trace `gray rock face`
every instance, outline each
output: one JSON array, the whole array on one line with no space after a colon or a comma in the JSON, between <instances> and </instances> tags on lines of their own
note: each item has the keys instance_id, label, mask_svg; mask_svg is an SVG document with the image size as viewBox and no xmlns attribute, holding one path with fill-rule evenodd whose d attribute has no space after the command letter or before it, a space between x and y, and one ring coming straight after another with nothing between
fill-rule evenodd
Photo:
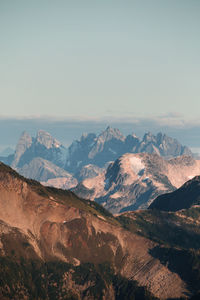
<instances>
[{"instance_id":1,"label":"gray rock face","mask_svg":"<svg viewBox=\"0 0 200 300\"><path fill-rule=\"evenodd\" d=\"M32 142L32 137L26 132L24 131L21 136L15 150L14 158L11 165L14 168L16 168L19 163L19 162L21 158L24 154L31 146L33 141Z\"/></svg>"},{"instance_id":2,"label":"gray rock face","mask_svg":"<svg viewBox=\"0 0 200 300\"><path fill-rule=\"evenodd\" d=\"M118 129L112 129L111 127L107 127L105 131L103 131L98 137L94 134L83 135L80 140L73 142L69 149L69 155L67 159L65 169L73 173L79 172L83 166L90 164L96 165L101 168L108 162L114 160L128 150L128 149L125 150L127 144L126 139Z\"/></svg>"},{"instance_id":3,"label":"gray rock face","mask_svg":"<svg viewBox=\"0 0 200 300\"><path fill-rule=\"evenodd\" d=\"M31 137L25 132L22 135L16 147L16 150L14 155L14 159L11 165L14 168L22 168L25 164L29 164L34 158L39 157L50 161L58 166L63 167L65 163L67 153L67 149L59 143L56 139L52 138L50 134L42 130L39 130L35 139Z\"/></svg>"},{"instance_id":4,"label":"gray rock face","mask_svg":"<svg viewBox=\"0 0 200 300\"><path fill-rule=\"evenodd\" d=\"M148 134L145 134L142 141L138 146L135 151L138 152L156 153L162 156L167 157L173 157L183 155L192 155L192 153L188 147L184 146L181 145L176 139L169 137L165 134L159 133L155 136L150 133L146 133Z\"/></svg>"},{"instance_id":5,"label":"gray rock face","mask_svg":"<svg viewBox=\"0 0 200 300\"><path fill-rule=\"evenodd\" d=\"M97 158L98 155L103 152L109 152L105 154L110 155L109 151L115 155L117 147L122 148L125 140L125 138L118 129L112 129L111 127L107 127L107 129L100 134L96 139L94 144L91 150L88 155L89 158L92 159ZM109 144L109 148L108 146Z\"/></svg>"},{"instance_id":6,"label":"gray rock face","mask_svg":"<svg viewBox=\"0 0 200 300\"><path fill-rule=\"evenodd\" d=\"M96 138L96 134L90 133L92 134L86 134L82 135L79 141L75 141L69 146L68 151L68 155L66 159L65 169L73 173L79 172L83 166L87 165L90 163L90 159L88 157L89 152L93 145Z\"/></svg>"},{"instance_id":7,"label":"gray rock face","mask_svg":"<svg viewBox=\"0 0 200 300\"><path fill-rule=\"evenodd\" d=\"M97 165L99 167L104 167L107 162L116 160L120 156L126 153L139 153L143 152L150 153L155 153L159 155L167 158L174 157L182 155L193 155L189 148L181 145L177 140L167 136L165 134L159 133L156 136L151 133L146 133L141 141L135 134L124 137L118 129L113 129L109 127L98 136L91 134L85 135L81 137L80 141L75 141L69 148L69 155L66 162L65 169L73 173L79 172L82 167L89 164Z\"/></svg>"},{"instance_id":8,"label":"gray rock face","mask_svg":"<svg viewBox=\"0 0 200 300\"><path fill-rule=\"evenodd\" d=\"M164 193L171 192L178 188L189 179L199 174L200 174L200 161L196 160L189 156L182 156L168 160L164 159L157 154L151 154L143 153L135 154L127 153L122 156L113 163L108 166L107 170L101 173L97 176L93 178L89 178L84 180L73 189L75 193L84 198L95 200L113 213L117 213L139 209L147 208L156 197Z\"/></svg>"},{"instance_id":9,"label":"gray rock face","mask_svg":"<svg viewBox=\"0 0 200 300\"><path fill-rule=\"evenodd\" d=\"M78 181L74 178L72 174L69 173L63 169L57 166L49 161L43 159L43 158L38 157L31 160L30 164L25 164L22 168L18 168L17 171L22 175L27 178L33 179L39 181L44 185L47 186L51 186L64 189L69 189L75 187L78 183Z\"/></svg>"},{"instance_id":10,"label":"gray rock face","mask_svg":"<svg viewBox=\"0 0 200 300\"><path fill-rule=\"evenodd\" d=\"M68 173L68 172L52 163L51 162L40 157L38 157L31 160L29 164L25 164L22 168L18 168L17 171L22 175L27 178L33 179L38 181L42 181L44 182L48 180L49 179L60 177L72 177L72 175Z\"/></svg>"},{"instance_id":11,"label":"gray rock face","mask_svg":"<svg viewBox=\"0 0 200 300\"><path fill-rule=\"evenodd\" d=\"M40 144L44 146L48 149L55 148L59 148L61 145L61 143L55 139L47 132L43 130L39 130L37 134L36 140L36 144Z\"/></svg>"},{"instance_id":12,"label":"gray rock face","mask_svg":"<svg viewBox=\"0 0 200 300\"><path fill-rule=\"evenodd\" d=\"M81 171L74 176L79 180L77 181L81 181L88 178L92 178L95 177L100 174L103 170L103 169L98 167L95 165L90 164L85 166L80 170Z\"/></svg>"},{"instance_id":13,"label":"gray rock face","mask_svg":"<svg viewBox=\"0 0 200 300\"><path fill-rule=\"evenodd\" d=\"M80 140L74 141L68 149L63 146L60 142L55 139L48 133L40 129L35 137L31 137L28 133L24 132L20 138L14 154L7 157L1 158L3 162L10 165L17 170L23 175L44 182L51 180L51 185L55 185L60 188L66 188L74 186L75 178L80 182L88 178L92 178L101 174L111 161L116 161L118 158L126 153L155 153L159 156L162 156L167 158L177 156L184 154L192 155L191 151L186 147L182 146L178 141L159 132L156 136L150 133L146 133L141 141L135 134L125 136L117 129L108 127L102 132L98 136L92 133L82 135ZM69 173L73 174L73 178L68 183L67 178L64 182L63 177L67 177ZM138 194L138 188L135 187L136 193ZM112 179L106 178L107 181ZM58 180L52 180L56 178Z\"/></svg>"}]
</instances>

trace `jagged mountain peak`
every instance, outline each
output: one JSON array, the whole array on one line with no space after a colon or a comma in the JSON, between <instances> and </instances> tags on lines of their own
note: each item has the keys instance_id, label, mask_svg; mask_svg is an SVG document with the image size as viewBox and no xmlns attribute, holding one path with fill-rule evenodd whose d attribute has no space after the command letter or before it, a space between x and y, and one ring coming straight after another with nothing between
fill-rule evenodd
<instances>
[{"instance_id":1,"label":"jagged mountain peak","mask_svg":"<svg viewBox=\"0 0 200 300\"><path fill-rule=\"evenodd\" d=\"M99 136L95 139L93 144L88 155L89 159L95 159L99 160L97 164L101 167L109 160L113 160L113 156L116 160L116 156L119 156L121 153L122 155L124 143L126 139L123 135L118 129L108 126L103 132L99 134Z\"/></svg>"},{"instance_id":2,"label":"jagged mountain peak","mask_svg":"<svg viewBox=\"0 0 200 300\"><path fill-rule=\"evenodd\" d=\"M176 139L168 137L167 135L160 132L156 135L152 134L151 132L147 132L141 141L134 133L130 134L125 137L118 129L109 126L97 136L94 134L83 134L80 140L73 142L69 148L69 154L66 160L66 168L69 172L78 173L83 166L90 164L96 165L101 168L104 167L107 162L116 160L117 158L126 153L156 153L160 156L167 157L167 158L176 157L182 155L193 155L189 148L182 146Z\"/></svg>"},{"instance_id":3,"label":"jagged mountain peak","mask_svg":"<svg viewBox=\"0 0 200 300\"><path fill-rule=\"evenodd\" d=\"M36 136L32 138L27 132L24 132L21 137L16 148L15 154L9 158L1 159L6 163L15 168L22 168L25 164L29 164L31 160L37 157L41 157L74 174L79 174L80 170L85 166L91 164L101 168L104 168L107 162L114 161L122 155L126 153L156 153L161 156L169 158L181 155L192 155L191 151L186 147L182 146L178 141L163 134L161 132L154 136L150 131L144 135L143 140L140 140L134 133L125 137L120 131L119 129L109 126L97 136L96 134L92 133L83 134L80 139L73 142L67 149L49 133L43 130L39 130Z\"/></svg>"},{"instance_id":4,"label":"jagged mountain peak","mask_svg":"<svg viewBox=\"0 0 200 300\"><path fill-rule=\"evenodd\" d=\"M163 141L170 143L177 143L179 142L175 139L171 137L170 137L164 133L160 132L156 135L156 138L158 144L165 142Z\"/></svg>"},{"instance_id":5,"label":"jagged mountain peak","mask_svg":"<svg viewBox=\"0 0 200 300\"><path fill-rule=\"evenodd\" d=\"M17 151L19 147L23 145L25 147L30 146L32 143L32 138L28 132L24 131L23 131L20 137L16 147L16 151Z\"/></svg>"},{"instance_id":6,"label":"jagged mountain peak","mask_svg":"<svg viewBox=\"0 0 200 300\"><path fill-rule=\"evenodd\" d=\"M153 143L156 139L156 137L150 132L146 132L148 133L145 133L143 138L143 142L152 142L153 140Z\"/></svg>"},{"instance_id":7,"label":"jagged mountain peak","mask_svg":"<svg viewBox=\"0 0 200 300\"><path fill-rule=\"evenodd\" d=\"M114 138L123 141L125 140L125 138L122 133L121 133L119 129L110 127L109 125L98 137L101 141L108 141Z\"/></svg>"},{"instance_id":8,"label":"jagged mountain peak","mask_svg":"<svg viewBox=\"0 0 200 300\"><path fill-rule=\"evenodd\" d=\"M127 135L125 141L129 148L132 148L130 147L135 146L140 143L140 140L135 133L134 133Z\"/></svg>"},{"instance_id":9,"label":"jagged mountain peak","mask_svg":"<svg viewBox=\"0 0 200 300\"><path fill-rule=\"evenodd\" d=\"M159 132L158 131L157 136L158 140L160 137L161 139L164 138L168 137L165 133Z\"/></svg>"},{"instance_id":10,"label":"jagged mountain peak","mask_svg":"<svg viewBox=\"0 0 200 300\"><path fill-rule=\"evenodd\" d=\"M138 146L135 152L139 152L156 153L162 156L170 158L171 157L175 157L181 155L188 155L192 156L192 152L191 151L188 147L184 146L183 146L174 138L168 136L164 133L159 132L156 136L154 135L150 132L149 132L144 135L142 142L138 145Z\"/></svg>"},{"instance_id":11,"label":"jagged mountain peak","mask_svg":"<svg viewBox=\"0 0 200 300\"><path fill-rule=\"evenodd\" d=\"M27 131L23 131L20 137L20 140L27 138L28 139L32 139L30 135Z\"/></svg>"},{"instance_id":12,"label":"jagged mountain peak","mask_svg":"<svg viewBox=\"0 0 200 300\"><path fill-rule=\"evenodd\" d=\"M20 137L19 141L18 142L16 147L13 161L11 165L14 169L16 167L21 157L25 152L25 151L31 147L33 140L31 136L25 131L24 131Z\"/></svg>"},{"instance_id":13,"label":"jagged mountain peak","mask_svg":"<svg viewBox=\"0 0 200 300\"><path fill-rule=\"evenodd\" d=\"M61 143L52 137L51 134L43 130L39 130L37 133L36 140L36 142L41 144L45 146L48 150L49 149L54 147L57 148L61 146Z\"/></svg>"},{"instance_id":14,"label":"jagged mountain peak","mask_svg":"<svg viewBox=\"0 0 200 300\"><path fill-rule=\"evenodd\" d=\"M135 138L139 139L135 133L133 131L131 135L134 139Z\"/></svg>"},{"instance_id":15,"label":"jagged mountain peak","mask_svg":"<svg viewBox=\"0 0 200 300\"><path fill-rule=\"evenodd\" d=\"M15 152L14 157L10 165L14 168L22 168L25 164L29 164L31 160L37 157L40 157L44 159L48 160L52 162L60 167L63 167L65 163L67 154L67 149L58 141L54 138L47 132L43 130L39 130L35 138L30 136L27 132L23 132L17 144Z\"/></svg>"}]
</instances>

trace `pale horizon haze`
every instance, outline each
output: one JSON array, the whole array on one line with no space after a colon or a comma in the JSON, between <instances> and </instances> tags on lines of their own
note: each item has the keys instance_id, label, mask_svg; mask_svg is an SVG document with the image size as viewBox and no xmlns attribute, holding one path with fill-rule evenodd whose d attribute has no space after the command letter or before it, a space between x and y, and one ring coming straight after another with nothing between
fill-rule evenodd
<instances>
[{"instance_id":1,"label":"pale horizon haze","mask_svg":"<svg viewBox=\"0 0 200 300\"><path fill-rule=\"evenodd\" d=\"M124 118L133 116L144 117L166 114L179 114L186 119L198 119L200 107L200 86L199 82L200 74L200 1L196 0L124 1L63 1L59 0L55 1L38 0L30 1L21 0L15 1L8 1L0 0L0 91L1 107L0 116L7 117L49 116L70 118L77 117L91 118L118 117Z\"/></svg>"}]
</instances>

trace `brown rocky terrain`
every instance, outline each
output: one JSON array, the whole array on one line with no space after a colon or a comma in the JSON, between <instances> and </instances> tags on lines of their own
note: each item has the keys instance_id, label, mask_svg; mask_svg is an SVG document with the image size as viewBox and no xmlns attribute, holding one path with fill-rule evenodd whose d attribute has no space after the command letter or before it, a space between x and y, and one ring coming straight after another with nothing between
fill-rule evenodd
<instances>
[{"instance_id":1,"label":"brown rocky terrain","mask_svg":"<svg viewBox=\"0 0 200 300\"><path fill-rule=\"evenodd\" d=\"M101 290L102 296L92 296L92 290L97 284L98 276L90 278L89 274L92 274L93 267L98 268L107 263L113 270L113 276L123 276L129 283L137 281L139 286L144 286L156 297L163 299L178 298L192 293L182 278L175 272L171 270L156 257L151 254L157 243L136 233L128 231L122 227L119 221L97 204L80 198L71 192L43 186L36 181L25 179L10 168L1 163L0 168L0 241L1 255L0 259L1 267L0 277L3 283L0 288L1 299L12 299L11 294L15 294L14 299L30 299L30 293L34 291L35 284L39 279L43 290L48 290L48 297L37 296L37 299L118 299L119 284L114 281L105 280L108 276L104 270L104 286ZM81 279L75 276L80 276L80 268L84 269L84 266L90 264L88 276ZM22 276L24 279L16 282L11 275L14 267L17 271L14 276ZM61 293L50 297L50 291L56 286L56 293ZM54 264L60 264L49 273L48 268ZM56 273L59 268L62 268L62 276ZM25 279L31 276L28 284ZM75 270L79 270L78 275ZM71 294L71 298L66 298ZM37 272L36 280L34 277Z\"/></svg>"}]
</instances>

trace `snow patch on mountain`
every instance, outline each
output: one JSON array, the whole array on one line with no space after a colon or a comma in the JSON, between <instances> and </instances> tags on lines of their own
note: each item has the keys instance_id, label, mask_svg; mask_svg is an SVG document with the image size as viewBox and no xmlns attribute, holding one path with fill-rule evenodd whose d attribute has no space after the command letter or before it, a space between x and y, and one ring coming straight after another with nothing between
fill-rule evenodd
<instances>
[{"instance_id":1,"label":"snow patch on mountain","mask_svg":"<svg viewBox=\"0 0 200 300\"><path fill-rule=\"evenodd\" d=\"M122 193L118 192L115 193L110 195L111 198L116 199L121 197L122 195Z\"/></svg>"},{"instance_id":2,"label":"snow patch on mountain","mask_svg":"<svg viewBox=\"0 0 200 300\"><path fill-rule=\"evenodd\" d=\"M140 173L140 172L145 170L145 166L142 161L141 158L132 156L132 157L129 158L130 163L132 168L135 174L136 173L138 176Z\"/></svg>"},{"instance_id":3,"label":"snow patch on mountain","mask_svg":"<svg viewBox=\"0 0 200 300\"><path fill-rule=\"evenodd\" d=\"M109 165L106 171L91 180L85 180L73 190L80 196L88 198L96 201L102 205L113 213L117 213L129 210L134 210L148 207L149 204L160 194L173 191L187 181L189 177L193 177L198 174L200 174L200 161L188 156L182 156L168 160L164 159L160 156L156 154L139 153L135 154L130 153L126 153L119 158L113 163Z\"/></svg>"}]
</instances>

